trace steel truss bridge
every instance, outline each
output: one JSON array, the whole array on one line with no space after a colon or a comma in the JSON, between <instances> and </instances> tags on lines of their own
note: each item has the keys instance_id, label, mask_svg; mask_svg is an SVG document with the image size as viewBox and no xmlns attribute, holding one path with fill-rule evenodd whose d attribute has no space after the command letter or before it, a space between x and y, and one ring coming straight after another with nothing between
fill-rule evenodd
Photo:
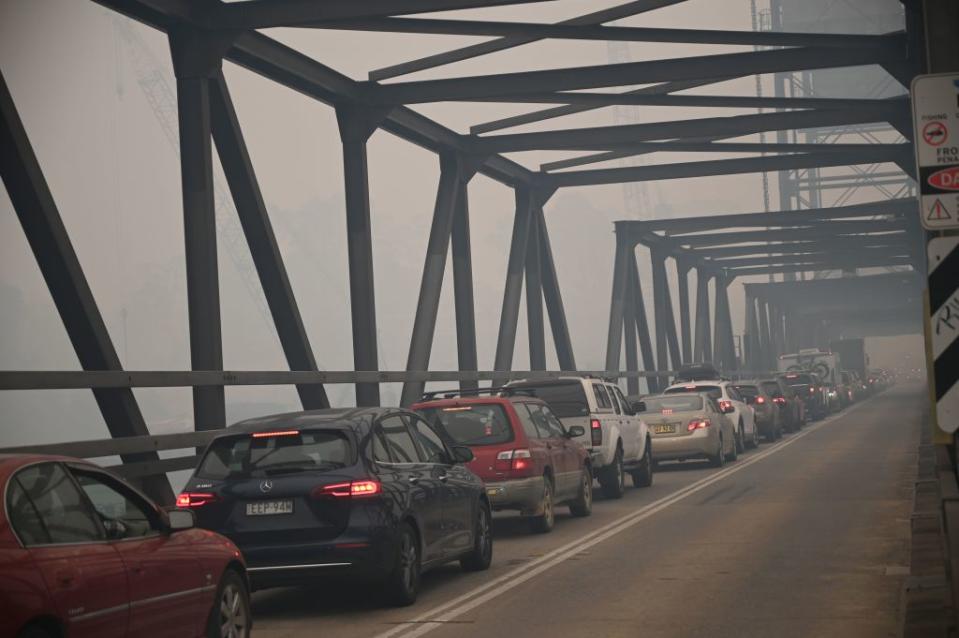
<instances>
[{"instance_id":1,"label":"steel truss bridge","mask_svg":"<svg viewBox=\"0 0 959 638\"><path fill-rule=\"evenodd\" d=\"M421 13L532 2L536 0L251 0L233 4L210 0L94 0L99 4L168 35L175 74L184 221L191 371L125 371L118 356L6 83L0 80L2 179L84 371L0 372L0 390L90 389L112 438L28 448L90 457L121 456L120 471L162 502L173 498L165 473L194 466L195 455L160 460L158 452L199 447L225 426L225 386L293 384L304 409L329 408L325 384L355 383L358 406L380 404L380 382L403 382L402 403L418 399L428 381L458 382L464 389L516 377L578 371L555 263L569 257L553 252L543 209L558 190L573 187L882 163L896 180L914 174L909 97L879 99L720 95L688 92L746 76L877 65L904 87L931 64L926 58L926 29L937 28L931 3L905 2L906 31L876 35L704 30L607 25L680 3L684 0L634 0L554 24L417 17ZM590 373L625 379L632 393L644 377L652 390L682 361L714 360L730 371L767 369L780 351L823 342L838 321L867 335L878 312L890 331L916 332L923 265L923 244L914 199L898 198L836 207L617 223L606 367ZM222 68L225 59L336 110L344 170L354 371L321 371L301 318ZM380 129L436 154L441 168L405 371L379 371L366 141ZM223 371L213 160L215 146L289 371ZM653 42L754 46L753 51L431 80L396 80L408 74L510 49L521 59L523 44L555 38L594 41ZM478 369L467 185L479 173L514 190L515 207L493 370ZM382 32L489 36L487 41L370 72L368 81L356 81L258 31L280 26ZM616 105L772 109L756 114L505 133L517 126ZM132 392L137 387L192 387L195 432L153 437ZM408 107L437 101L553 105L477 126L460 135ZM863 268L894 269L888 274L746 285L747 317L741 352L736 352L727 289L741 276ZM451 258L459 371L428 371L447 257ZM739 141L757 133L859 127L899 132L901 143L827 143ZM595 163L668 151L702 154L697 161L596 168ZM530 371L511 371L525 282ZM504 155L528 150L567 150L574 155L531 170ZM653 280L652 298L640 286L636 247L649 248ZM800 308L790 302L789 287L814 288L822 302ZM561 371L546 371L545 325L548 321ZM875 295L897 292L895 307L875 307ZM709 159L713 153L747 153L744 159ZM670 291L668 268L677 268L679 289ZM687 276L691 269L698 275L692 300ZM651 302L655 326L650 330L646 309ZM679 297L677 322L672 297Z\"/></svg>"}]
</instances>

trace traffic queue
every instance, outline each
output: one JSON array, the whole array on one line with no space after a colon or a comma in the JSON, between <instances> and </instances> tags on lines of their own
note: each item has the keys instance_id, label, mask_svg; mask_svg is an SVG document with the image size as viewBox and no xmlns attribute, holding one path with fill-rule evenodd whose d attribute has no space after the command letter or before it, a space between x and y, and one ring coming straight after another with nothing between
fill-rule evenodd
<instances>
[{"instance_id":1,"label":"traffic queue","mask_svg":"<svg viewBox=\"0 0 959 638\"><path fill-rule=\"evenodd\" d=\"M124 480L88 462L65 457L0 454L0 479L5 500L0 522L0 636L31 638L139 636L249 637L253 622L249 593L259 589L317 583L360 583L376 592L383 604L402 606L415 603L423 572L455 560L466 571L488 570L494 554L493 512L524 517L531 534L549 533L556 524L556 508L566 507L574 518L591 516L595 486L604 499L621 499L627 487L648 488L662 463L722 466L763 442L773 442L892 384L892 375L872 369L864 379L852 372L827 382L814 369L790 369L752 379L727 379L707 364L685 367L661 393L627 397L613 381L586 376L516 381L492 389L431 392L409 408L346 408L279 414L237 422L210 441L172 509L160 507Z\"/></svg>"}]
</instances>

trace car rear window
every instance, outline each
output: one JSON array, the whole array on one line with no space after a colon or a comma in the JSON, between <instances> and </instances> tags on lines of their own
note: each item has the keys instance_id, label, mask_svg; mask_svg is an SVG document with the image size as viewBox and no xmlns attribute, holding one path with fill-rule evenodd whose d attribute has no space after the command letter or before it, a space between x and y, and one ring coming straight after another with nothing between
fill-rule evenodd
<instances>
[{"instance_id":1,"label":"car rear window","mask_svg":"<svg viewBox=\"0 0 959 638\"><path fill-rule=\"evenodd\" d=\"M756 386L752 385L734 385L735 389L743 395L746 396L754 397L759 395L759 390Z\"/></svg>"},{"instance_id":2,"label":"car rear window","mask_svg":"<svg viewBox=\"0 0 959 638\"><path fill-rule=\"evenodd\" d=\"M433 426L444 429L456 444L474 446L496 445L513 440L514 436L507 416L502 406L498 404L476 404L467 406L431 407L418 409Z\"/></svg>"},{"instance_id":3,"label":"car rear window","mask_svg":"<svg viewBox=\"0 0 959 638\"><path fill-rule=\"evenodd\" d=\"M791 386L804 385L810 385L814 384L813 378L808 374L796 374L788 373L782 377L786 384Z\"/></svg>"},{"instance_id":4,"label":"car rear window","mask_svg":"<svg viewBox=\"0 0 959 638\"><path fill-rule=\"evenodd\" d=\"M676 394L676 396L652 397L644 400L646 407L646 413L662 413L670 411L674 412L699 410L703 409L703 397L693 394Z\"/></svg>"},{"instance_id":5,"label":"car rear window","mask_svg":"<svg viewBox=\"0 0 959 638\"><path fill-rule=\"evenodd\" d=\"M782 393L778 383L772 381L767 382L763 382L762 386L766 393L772 396L776 396Z\"/></svg>"},{"instance_id":6,"label":"car rear window","mask_svg":"<svg viewBox=\"0 0 959 638\"><path fill-rule=\"evenodd\" d=\"M718 399L722 398L722 391L720 387L711 385L699 385L687 384L689 385L679 386L665 390L665 394L690 393L705 393L713 399Z\"/></svg>"},{"instance_id":7,"label":"car rear window","mask_svg":"<svg viewBox=\"0 0 959 638\"><path fill-rule=\"evenodd\" d=\"M567 383L555 383L539 385L528 382L514 384L510 386L529 391L536 397L546 402L554 414L560 418L584 416L590 413L587 398L582 384L578 379Z\"/></svg>"},{"instance_id":8,"label":"car rear window","mask_svg":"<svg viewBox=\"0 0 959 638\"><path fill-rule=\"evenodd\" d=\"M219 437L212 442L196 473L197 477L214 479L259 477L289 472L334 470L355 464L355 456L352 444L344 432L334 430L283 431L275 435L243 435Z\"/></svg>"}]
</instances>

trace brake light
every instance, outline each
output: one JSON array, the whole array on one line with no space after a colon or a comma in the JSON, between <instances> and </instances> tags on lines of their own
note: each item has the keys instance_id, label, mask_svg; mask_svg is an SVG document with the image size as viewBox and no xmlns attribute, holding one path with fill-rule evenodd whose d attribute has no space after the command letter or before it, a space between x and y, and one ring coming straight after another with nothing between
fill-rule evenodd
<instances>
[{"instance_id":1,"label":"brake light","mask_svg":"<svg viewBox=\"0 0 959 638\"><path fill-rule=\"evenodd\" d=\"M591 434L591 443L593 447L602 445L602 427L601 422L597 419L592 419L590 424Z\"/></svg>"},{"instance_id":2,"label":"brake light","mask_svg":"<svg viewBox=\"0 0 959 638\"><path fill-rule=\"evenodd\" d=\"M732 402L728 400L723 399L718 402L718 404L721 410L728 410L732 408Z\"/></svg>"},{"instance_id":3,"label":"brake light","mask_svg":"<svg viewBox=\"0 0 959 638\"><path fill-rule=\"evenodd\" d=\"M674 410L670 408L663 408L660 412L664 415L669 415L673 414Z\"/></svg>"},{"instance_id":4,"label":"brake light","mask_svg":"<svg viewBox=\"0 0 959 638\"><path fill-rule=\"evenodd\" d=\"M809 388L809 393L812 394L814 394L815 393L815 389L812 387Z\"/></svg>"},{"instance_id":5,"label":"brake light","mask_svg":"<svg viewBox=\"0 0 959 638\"><path fill-rule=\"evenodd\" d=\"M521 471L530 469L532 467L531 452L527 449L516 449L514 450L508 450L500 452L496 455L495 469L499 471Z\"/></svg>"},{"instance_id":6,"label":"brake light","mask_svg":"<svg viewBox=\"0 0 959 638\"><path fill-rule=\"evenodd\" d=\"M773 400L775 403L781 406L786 404L786 402L785 398L781 397L775 397Z\"/></svg>"},{"instance_id":7,"label":"brake light","mask_svg":"<svg viewBox=\"0 0 959 638\"><path fill-rule=\"evenodd\" d=\"M185 492L178 495L176 502L176 506L180 508L185 508L200 507L220 499L213 493L197 493Z\"/></svg>"},{"instance_id":8,"label":"brake light","mask_svg":"<svg viewBox=\"0 0 959 638\"><path fill-rule=\"evenodd\" d=\"M695 419L690 421L687 427L687 431L690 432L694 431L698 429L703 429L711 426L710 420L706 419Z\"/></svg>"},{"instance_id":9,"label":"brake light","mask_svg":"<svg viewBox=\"0 0 959 638\"><path fill-rule=\"evenodd\" d=\"M756 400L754 401L758 404L764 404L765 402L765 398L761 396L757 396Z\"/></svg>"},{"instance_id":10,"label":"brake light","mask_svg":"<svg viewBox=\"0 0 959 638\"><path fill-rule=\"evenodd\" d=\"M363 497L374 496L382 493L382 486L380 482L371 480L348 482L318 486L310 493L313 498L331 497L336 498Z\"/></svg>"},{"instance_id":11,"label":"brake light","mask_svg":"<svg viewBox=\"0 0 959 638\"><path fill-rule=\"evenodd\" d=\"M252 434L252 438L266 438L270 437L291 436L295 436L300 434L299 430L283 430L281 431L272 431L256 432Z\"/></svg>"},{"instance_id":12,"label":"brake light","mask_svg":"<svg viewBox=\"0 0 959 638\"><path fill-rule=\"evenodd\" d=\"M686 389L694 390L698 387L694 384L688 384L683 387Z\"/></svg>"}]
</instances>

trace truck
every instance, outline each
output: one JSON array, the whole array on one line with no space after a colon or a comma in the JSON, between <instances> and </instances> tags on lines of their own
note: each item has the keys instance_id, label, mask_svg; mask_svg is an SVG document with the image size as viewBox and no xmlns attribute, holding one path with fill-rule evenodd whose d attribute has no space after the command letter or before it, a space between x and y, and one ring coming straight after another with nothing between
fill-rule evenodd
<instances>
[{"instance_id":1,"label":"truck","mask_svg":"<svg viewBox=\"0 0 959 638\"><path fill-rule=\"evenodd\" d=\"M865 351L864 338L844 338L830 342L830 348L832 352L838 353L841 359L843 369L855 372L864 381L868 375L868 369L869 359Z\"/></svg>"},{"instance_id":2,"label":"truck","mask_svg":"<svg viewBox=\"0 0 959 638\"><path fill-rule=\"evenodd\" d=\"M834 351L824 351L817 348L810 349L800 349L798 353L780 355L778 362L778 372L813 371L826 383L835 386L842 384L840 376L844 359Z\"/></svg>"}]
</instances>

